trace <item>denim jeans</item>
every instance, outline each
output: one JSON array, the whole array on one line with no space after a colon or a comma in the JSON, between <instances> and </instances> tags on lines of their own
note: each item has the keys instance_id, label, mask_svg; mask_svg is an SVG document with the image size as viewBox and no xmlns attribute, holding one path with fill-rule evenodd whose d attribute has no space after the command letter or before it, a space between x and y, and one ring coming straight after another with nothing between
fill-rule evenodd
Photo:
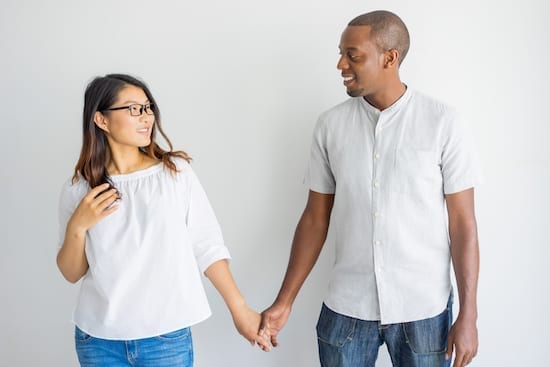
<instances>
[{"instance_id":1,"label":"denim jeans","mask_svg":"<svg viewBox=\"0 0 550 367\"><path fill-rule=\"evenodd\" d=\"M186 328L158 336L149 338L134 340L107 340L93 337L75 326L75 342L78 359L82 367L128 367L132 366L139 367L192 367L194 358L191 332L190 328Z\"/></svg>"},{"instance_id":2,"label":"denim jeans","mask_svg":"<svg viewBox=\"0 0 550 367\"><path fill-rule=\"evenodd\" d=\"M317 327L319 354L322 367L374 367L378 354L379 347L385 342L394 367L450 367L451 360L445 361L447 338L452 322L452 294L446 308L442 313L432 318L411 322L383 325L378 321L367 321L341 315L331 310L323 304Z\"/></svg>"}]
</instances>

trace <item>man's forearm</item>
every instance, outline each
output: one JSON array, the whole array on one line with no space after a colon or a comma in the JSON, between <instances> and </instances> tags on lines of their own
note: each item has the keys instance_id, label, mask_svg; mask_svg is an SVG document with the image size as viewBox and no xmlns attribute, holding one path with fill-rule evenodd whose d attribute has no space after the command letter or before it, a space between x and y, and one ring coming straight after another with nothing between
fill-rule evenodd
<instances>
[{"instance_id":1,"label":"man's forearm","mask_svg":"<svg viewBox=\"0 0 550 367\"><path fill-rule=\"evenodd\" d=\"M321 226L317 226L304 214L300 220L296 230L293 242L289 261L285 277L278 295L276 301L290 306L294 301L299 291L316 262L319 256L325 241L328 230L328 223Z\"/></svg>"},{"instance_id":2,"label":"man's forearm","mask_svg":"<svg viewBox=\"0 0 550 367\"><path fill-rule=\"evenodd\" d=\"M456 278L460 303L460 317L465 318L470 318L474 320L477 318L477 289L479 273L479 248L477 232L477 225L474 212L473 195L473 189L458 194L452 195L446 199L449 212L449 232L451 243L451 255Z\"/></svg>"},{"instance_id":3,"label":"man's forearm","mask_svg":"<svg viewBox=\"0 0 550 367\"><path fill-rule=\"evenodd\" d=\"M296 229L293 241L288 265L284 280L275 302L290 307L294 301L299 291L316 262L324 244L328 231L330 219L334 198L334 194L323 194L312 191L309 191L308 202Z\"/></svg>"},{"instance_id":4,"label":"man's forearm","mask_svg":"<svg viewBox=\"0 0 550 367\"><path fill-rule=\"evenodd\" d=\"M451 251L457 284L460 303L460 316L475 319L477 319L477 290L479 267L479 252L477 238L466 243L456 244L451 244Z\"/></svg>"}]
</instances>

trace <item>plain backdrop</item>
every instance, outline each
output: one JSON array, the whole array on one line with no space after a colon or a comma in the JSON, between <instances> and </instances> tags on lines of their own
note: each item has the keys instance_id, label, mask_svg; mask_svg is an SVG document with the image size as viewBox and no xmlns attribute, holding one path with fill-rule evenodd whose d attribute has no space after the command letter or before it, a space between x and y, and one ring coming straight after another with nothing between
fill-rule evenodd
<instances>
[{"instance_id":1,"label":"plain backdrop","mask_svg":"<svg viewBox=\"0 0 550 367\"><path fill-rule=\"evenodd\" d=\"M93 76L114 72L130 73L148 82L161 108L164 127L176 147L187 151L215 209L233 258L231 265L237 282L252 307L261 310L273 302L285 270L294 229L305 204L308 189L302 184L313 128L319 114L347 98L337 66L339 36L349 20L364 12L384 8L398 13L409 27L412 43L400 75L408 85L457 107L466 119L481 158L485 180L475 193L482 261L479 288L479 354L471 366L536 366L547 362L550 320L549 213L550 196L549 91L550 28L547 22L550 6L546 0L501 1L405 1L221 0L189 1L28 1L2 0L0 15L1 186L0 317L0 364L4 366L77 366L70 317L79 285L68 284L56 269L55 258L58 240L57 205L61 185L72 173L81 145L81 118L84 88ZM251 347L236 332L222 299L204 279L214 316L193 328L197 366L318 366L315 326L333 260L333 244L330 237L318 262L297 299L287 326L280 335L281 347L268 354ZM378 367L391 366L386 350L382 347Z\"/></svg>"}]
</instances>

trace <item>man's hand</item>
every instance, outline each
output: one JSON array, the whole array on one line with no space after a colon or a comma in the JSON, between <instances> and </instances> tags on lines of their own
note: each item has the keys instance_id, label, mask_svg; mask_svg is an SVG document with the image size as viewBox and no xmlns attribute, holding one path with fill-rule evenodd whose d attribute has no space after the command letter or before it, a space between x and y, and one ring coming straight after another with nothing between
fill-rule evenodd
<instances>
[{"instance_id":1,"label":"man's hand","mask_svg":"<svg viewBox=\"0 0 550 367\"><path fill-rule=\"evenodd\" d=\"M269 333L271 343L273 347L277 347L279 344L277 340L277 336L280 330L283 328L287 321L291 311L291 307L280 304L276 302L274 304L265 310L261 313L262 319L260 325L259 335L262 336L266 333Z\"/></svg>"},{"instance_id":2,"label":"man's hand","mask_svg":"<svg viewBox=\"0 0 550 367\"><path fill-rule=\"evenodd\" d=\"M458 318L451 328L448 337L447 350L445 358L447 360L452 357L453 351L455 352L455 359L453 367L463 367L469 364L476 355L478 348L478 334L475 320L472 321L459 318Z\"/></svg>"}]
</instances>

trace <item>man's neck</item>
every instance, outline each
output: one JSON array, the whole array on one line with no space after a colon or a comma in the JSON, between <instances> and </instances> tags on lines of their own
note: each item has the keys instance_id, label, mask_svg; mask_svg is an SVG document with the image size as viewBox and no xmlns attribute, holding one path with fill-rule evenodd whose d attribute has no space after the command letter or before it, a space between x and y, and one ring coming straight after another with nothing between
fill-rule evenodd
<instances>
[{"instance_id":1,"label":"man's neck","mask_svg":"<svg viewBox=\"0 0 550 367\"><path fill-rule=\"evenodd\" d=\"M364 99L370 104L381 111L385 110L392 105L403 96L404 93L406 92L407 86L398 79L396 82L380 91L374 94L369 96L365 96Z\"/></svg>"}]
</instances>

